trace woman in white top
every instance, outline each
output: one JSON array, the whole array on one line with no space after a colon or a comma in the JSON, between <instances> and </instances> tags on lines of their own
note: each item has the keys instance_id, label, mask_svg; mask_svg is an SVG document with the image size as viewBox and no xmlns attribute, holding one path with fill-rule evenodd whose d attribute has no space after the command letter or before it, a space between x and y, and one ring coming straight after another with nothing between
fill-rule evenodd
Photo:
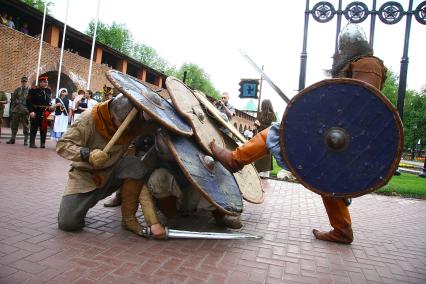
<instances>
[{"instance_id":1,"label":"woman in white top","mask_svg":"<svg viewBox=\"0 0 426 284\"><path fill-rule=\"evenodd\" d=\"M68 125L69 100L66 96L68 93L66 88L61 88L59 91L59 96L56 98L52 100L52 105L56 106L55 111L55 118L54 123L53 130L51 134L51 138L56 141L59 140L67 129Z\"/></svg>"}]
</instances>

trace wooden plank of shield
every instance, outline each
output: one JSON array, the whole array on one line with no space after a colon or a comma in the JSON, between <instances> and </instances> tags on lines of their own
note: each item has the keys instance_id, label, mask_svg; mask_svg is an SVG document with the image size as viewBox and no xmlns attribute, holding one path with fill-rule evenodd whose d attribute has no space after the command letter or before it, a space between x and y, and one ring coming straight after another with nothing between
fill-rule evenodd
<instances>
[{"instance_id":1,"label":"wooden plank of shield","mask_svg":"<svg viewBox=\"0 0 426 284\"><path fill-rule=\"evenodd\" d=\"M208 115L206 114L199 101L195 96L192 90L191 90L181 81L173 77L168 77L166 80L166 86L176 110L182 117L184 117L191 126L194 132L194 136L198 143L207 153L212 154L209 144L214 138L216 144L223 148L224 144L221 130L216 126L216 122Z\"/></svg>"},{"instance_id":2,"label":"wooden plank of shield","mask_svg":"<svg viewBox=\"0 0 426 284\"><path fill-rule=\"evenodd\" d=\"M193 132L191 126L182 118L179 115L174 108L169 102L152 90L149 86L138 80L130 76L115 70L109 70L106 75L109 81L121 92L128 97L138 110L145 112L158 123L162 125L171 131L180 135L187 136L192 136Z\"/></svg>"},{"instance_id":3,"label":"wooden plank of shield","mask_svg":"<svg viewBox=\"0 0 426 284\"><path fill-rule=\"evenodd\" d=\"M243 209L243 204L238 185L232 174L223 167L220 163L204 153L192 139L172 134L168 134L163 130L160 134L162 138L188 180L194 188L200 192L204 198L220 211L228 215L237 215L241 213Z\"/></svg>"},{"instance_id":4,"label":"wooden plank of shield","mask_svg":"<svg viewBox=\"0 0 426 284\"><path fill-rule=\"evenodd\" d=\"M249 164L244 166L241 170L233 174L239 186L240 191L244 199L248 202L258 204L263 203L265 196L258 173L253 164ZM226 135L224 135L225 144L227 149L231 150L235 150L239 145L232 139Z\"/></svg>"},{"instance_id":5,"label":"wooden plank of shield","mask_svg":"<svg viewBox=\"0 0 426 284\"><path fill-rule=\"evenodd\" d=\"M371 85L359 80L341 78L324 80L304 89L291 100L282 118L280 133L280 144L282 154L291 171L299 181L307 188L324 196L345 197L353 197L360 196L373 191L385 185L393 175L398 166L401 157L403 144L403 133L402 124L398 113L389 100Z\"/></svg>"},{"instance_id":6,"label":"wooden plank of shield","mask_svg":"<svg viewBox=\"0 0 426 284\"><path fill-rule=\"evenodd\" d=\"M194 90L194 92L193 92L196 97L207 110L220 125L230 130L230 132L242 142L245 144L246 140L242 134L230 123L229 122L224 120L219 110L207 99L205 94L198 90Z\"/></svg>"}]
</instances>

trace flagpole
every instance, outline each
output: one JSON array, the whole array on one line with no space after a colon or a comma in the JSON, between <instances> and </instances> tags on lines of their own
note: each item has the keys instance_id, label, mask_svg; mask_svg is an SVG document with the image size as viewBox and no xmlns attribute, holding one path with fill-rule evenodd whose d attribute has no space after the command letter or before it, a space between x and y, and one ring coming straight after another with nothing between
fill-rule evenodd
<instances>
[{"instance_id":1,"label":"flagpole","mask_svg":"<svg viewBox=\"0 0 426 284\"><path fill-rule=\"evenodd\" d=\"M99 15L100 4L101 0L98 0L97 10L95 24L93 38L92 43L90 60L89 67L89 71L87 83L87 90L91 89L90 88L91 78L93 62L94 50L95 45L96 41L97 27L98 23Z\"/></svg>"},{"instance_id":2,"label":"flagpole","mask_svg":"<svg viewBox=\"0 0 426 284\"><path fill-rule=\"evenodd\" d=\"M41 61L42 45L44 34L45 20L47 12L47 8L48 4L46 3L44 3L44 11L42 25L42 29L41 33L40 38L39 50L37 67L36 74L35 85L38 86L38 80L40 68Z\"/></svg>"},{"instance_id":3,"label":"flagpole","mask_svg":"<svg viewBox=\"0 0 426 284\"><path fill-rule=\"evenodd\" d=\"M67 0L66 12L65 19L63 34L62 41L60 56L60 60L58 70L58 75L56 93L56 97L58 97L59 96L58 91L59 93L60 84L60 80L62 67L63 55L65 40L67 24L68 14L69 4L69 0Z\"/></svg>"}]
</instances>

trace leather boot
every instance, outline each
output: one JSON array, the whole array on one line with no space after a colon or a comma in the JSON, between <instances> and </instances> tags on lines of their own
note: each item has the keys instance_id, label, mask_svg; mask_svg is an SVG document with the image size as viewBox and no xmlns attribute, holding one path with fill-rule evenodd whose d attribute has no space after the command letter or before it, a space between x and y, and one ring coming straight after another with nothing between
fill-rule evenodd
<instances>
[{"instance_id":1,"label":"leather boot","mask_svg":"<svg viewBox=\"0 0 426 284\"><path fill-rule=\"evenodd\" d=\"M7 144L15 144L15 139L12 138L5 143Z\"/></svg>"},{"instance_id":2,"label":"leather boot","mask_svg":"<svg viewBox=\"0 0 426 284\"><path fill-rule=\"evenodd\" d=\"M47 133L40 131L40 148L45 148L45 144L46 138Z\"/></svg>"},{"instance_id":3,"label":"leather boot","mask_svg":"<svg viewBox=\"0 0 426 284\"><path fill-rule=\"evenodd\" d=\"M28 146L28 135L25 135L24 138L24 146Z\"/></svg>"},{"instance_id":4,"label":"leather boot","mask_svg":"<svg viewBox=\"0 0 426 284\"><path fill-rule=\"evenodd\" d=\"M214 142L214 140L210 143L210 147L216 159L220 161L224 167L233 173L241 170L243 166L251 163L255 161L268 154L268 151L266 147L266 140L269 129L269 127L256 135L251 139L244 144L232 151L218 147Z\"/></svg>"},{"instance_id":5,"label":"leather boot","mask_svg":"<svg viewBox=\"0 0 426 284\"><path fill-rule=\"evenodd\" d=\"M35 144L35 136L37 135L30 134L30 143L29 148L37 148L37 146Z\"/></svg>"},{"instance_id":6,"label":"leather boot","mask_svg":"<svg viewBox=\"0 0 426 284\"><path fill-rule=\"evenodd\" d=\"M239 214L238 216L232 216L226 215L223 213L217 210L215 210L211 212L213 216L217 225L221 227L224 227L234 229L239 229L243 226L242 225Z\"/></svg>"},{"instance_id":7,"label":"leather boot","mask_svg":"<svg viewBox=\"0 0 426 284\"><path fill-rule=\"evenodd\" d=\"M122 227L138 235L143 236L143 228L136 218L136 214L139 204L139 196L142 188L143 182L141 181L130 179L126 179L123 183L121 189L122 202L121 206L122 218Z\"/></svg>"},{"instance_id":8,"label":"leather boot","mask_svg":"<svg viewBox=\"0 0 426 284\"><path fill-rule=\"evenodd\" d=\"M121 189L118 189L113 198L104 203L104 207L115 207L120 206L122 202L121 193Z\"/></svg>"},{"instance_id":9,"label":"leather boot","mask_svg":"<svg viewBox=\"0 0 426 284\"><path fill-rule=\"evenodd\" d=\"M156 203L158 207L158 208L167 218L167 225L172 228L177 226L177 216L176 197L171 195L163 198L158 198Z\"/></svg>"},{"instance_id":10,"label":"leather boot","mask_svg":"<svg viewBox=\"0 0 426 284\"><path fill-rule=\"evenodd\" d=\"M322 197L324 206L325 206L330 223L334 230L327 232L322 232L318 230L314 229L313 232L314 235L317 239L327 241L339 243L348 244L352 243L353 239L353 232L351 226L351 221L350 214L344 199L342 198Z\"/></svg>"}]
</instances>

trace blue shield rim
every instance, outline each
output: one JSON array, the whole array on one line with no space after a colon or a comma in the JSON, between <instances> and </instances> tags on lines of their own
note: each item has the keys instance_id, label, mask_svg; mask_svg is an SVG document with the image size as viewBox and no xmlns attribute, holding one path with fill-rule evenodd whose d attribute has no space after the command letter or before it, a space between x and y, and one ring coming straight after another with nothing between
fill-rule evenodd
<instances>
[{"instance_id":1,"label":"blue shield rim","mask_svg":"<svg viewBox=\"0 0 426 284\"><path fill-rule=\"evenodd\" d=\"M281 153L290 170L301 184L308 189L323 196L345 198L361 196L370 193L387 184L397 169L402 155L403 147L403 127L401 119L397 111L390 101L377 89L373 86L363 81L346 78L335 78L331 79L327 79L316 83L304 89L291 99L283 115L280 127L280 145ZM303 180L295 166L291 164L289 155L286 150L287 149L285 139L286 129L286 125L285 121L291 110L292 106L298 102L305 95L320 87L336 83L341 84L354 84L362 87L368 89L368 91L379 99L393 114L394 123L397 131L397 145L393 160L389 167L387 172L383 179L379 180L373 185L355 192L347 193L337 193L325 192Z\"/></svg>"}]
</instances>

